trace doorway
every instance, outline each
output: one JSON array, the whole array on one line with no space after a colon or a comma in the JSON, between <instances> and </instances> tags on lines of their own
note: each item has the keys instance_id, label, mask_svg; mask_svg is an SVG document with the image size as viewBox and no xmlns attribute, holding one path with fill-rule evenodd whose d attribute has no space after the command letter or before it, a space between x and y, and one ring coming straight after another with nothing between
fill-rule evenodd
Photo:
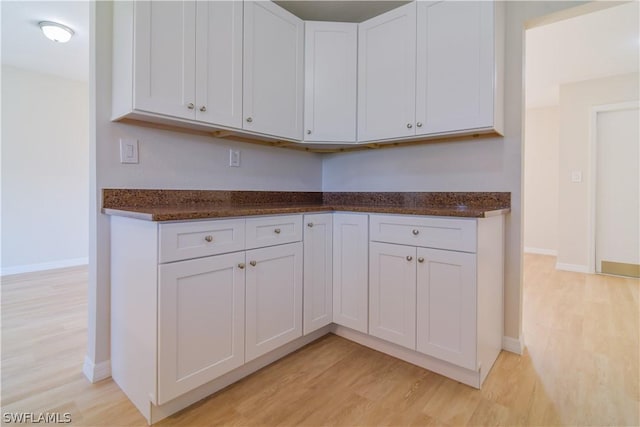
<instances>
[{"instance_id":1,"label":"doorway","mask_svg":"<svg viewBox=\"0 0 640 427\"><path fill-rule=\"evenodd\" d=\"M591 116L592 180L591 188L593 204L591 211L593 216L593 250L591 266L596 273L635 277L640 277L640 111L638 102L631 102L593 107Z\"/></svg>"}]
</instances>

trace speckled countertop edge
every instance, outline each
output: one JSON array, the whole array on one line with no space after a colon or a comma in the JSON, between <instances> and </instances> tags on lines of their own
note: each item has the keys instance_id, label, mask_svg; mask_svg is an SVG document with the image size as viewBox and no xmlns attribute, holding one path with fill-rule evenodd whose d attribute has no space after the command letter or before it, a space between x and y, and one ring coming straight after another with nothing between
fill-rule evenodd
<instances>
[{"instance_id":1,"label":"speckled countertop edge","mask_svg":"<svg viewBox=\"0 0 640 427\"><path fill-rule=\"evenodd\" d=\"M103 194L104 205L102 213L158 222L196 220L216 218L337 211L371 213L479 218L510 213L510 193L506 192L307 192L241 191L193 190L151 190L105 189Z\"/></svg>"}]
</instances>

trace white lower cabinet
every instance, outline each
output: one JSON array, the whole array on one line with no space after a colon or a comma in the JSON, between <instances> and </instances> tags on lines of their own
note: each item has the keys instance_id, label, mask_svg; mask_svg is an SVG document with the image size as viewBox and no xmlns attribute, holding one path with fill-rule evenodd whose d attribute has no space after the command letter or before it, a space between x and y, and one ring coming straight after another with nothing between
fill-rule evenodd
<instances>
[{"instance_id":1,"label":"white lower cabinet","mask_svg":"<svg viewBox=\"0 0 640 427\"><path fill-rule=\"evenodd\" d=\"M212 380L244 364L245 284L244 264L245 254L241 252L159 265L158 320L158 404L165 403L180 395Z\"/></svg>"},{"instance_id":2,"label":"white lower cabinet","mask_svg":"<svg viewBox=\"0 0 640 427\"><path fill-rule=\"evenodd\" d=\"M303 325L305 335L331 323L333 319L333 261L332 257L333 251L332 245L333 239L333 213L313 214L304 216L304 276L303 283L304 289L303 296L304 300L303 307L303 314L304 318Z\"/></svg>"},{"instance_id":3,"label":"white lower cabinet","mask_svg":"<svg viewBox=\"0 0 640 427\"><path fill-rule=\"evenodd\" d=\"M251 250L246 252L247 265L246 280L246 363L293 340L298 337L302 336L302 242Z\"/></svg>"},{"instance_id":4,"label":"white lower cabinet","mask_svg":"<svg viewBox=\"0 0 640 427\"><path fill-rule=\"evenodd\" d=\"M363 333L368 333L368 214L335 213L333 220L333 322L350 328Z\"/></svg>"},{"instance_id":5,"label":"white lower cabinet","mask_svg":"<svg viewBox=\"0 0 640 427\"><path fill-rule=\"evenodd\" d=\"M369 334L437 359L437 362L426 361L429 368L479 388L502 348L503 316L503 216L484 218L440 218L403 215L370 215L370 260L369 303L370 313Z\"/></svg>"},{"instance_id":6,"label":"white lower cabinet","mask_svg":"<svg viewBox=\"0 0 640 427\"><path fill-rule=\"evenodd\" d=\"M272 362L329 331L475 387L479 388L502 348L504 216L473 219L340 212L299 215L280 215L220 220L163 223L113 216L111 220L111 376L150 423L160 420Z\"/></svg>"},{"instance_id":7,"label":"white lower cabinet","mask_svg":"<svg viewBox=\"0 0 640 427\"><path fill-rule=\"evenodd\" d=\"M474 370L478 368L476 360L477 320L476 254L421 248L417 248L417 297L416 301L417 313L417 347L418 351L468 369Z\"/></svg>"},{"instance_id":8,"label":"white lower cabinet","mask_svg":"<svg viewBox=\"0 0 640 427\"><path fill-rule=\"evenodd\" d=\"M369 313L369 333L374 336L415 350L416 344L416 249L412 247L382 243L371 242L370 249Z\"/></svg>"}]
</instances>

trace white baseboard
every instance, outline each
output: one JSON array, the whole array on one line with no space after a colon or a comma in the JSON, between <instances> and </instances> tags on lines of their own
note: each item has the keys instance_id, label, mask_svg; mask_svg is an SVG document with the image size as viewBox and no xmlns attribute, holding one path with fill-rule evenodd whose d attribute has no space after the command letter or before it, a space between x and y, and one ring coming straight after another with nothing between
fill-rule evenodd
<instances>
[{"instance_id":1,"label":"white baseboard","mask_svg":"<svg viewBox=\"0 0 640 427\"><path fill-rule=\"evenodd\" d=\"M92 362L88 356L85 356L83 367L83 372L87 378L91 383L95 383L111 376L111 367L110 360L105 361L95 364Z\"/></svg>"},{"instance_id":2,"label":"white baseboard","mask_svg":"<svg viewBox=\"0 0 640 427\"><path fill-rule=\"evenodd\" d=\"M524 349L524 341L521 335L520 338L516 338L505 336L503 336L502 342L502 346L503 350L511 352L522 356Z\"/></svg>"},{"instance_id":3,"label":"white baseboard","mask_svg":"<svg viewBox=\"0 0 640 427\"><path fill-rule=\"evenodd\" d=\"M556 269L559 270L574 272L583 273L588 273L590 272L588 266L582 265L571 264L563 263L558 263L560 262L556 263Z\"/></svg>"},{"instance_id":4,"label":"white baseboard","mask_svg":"<svg viewBox=\"0 0 640 427\"><path fill-rule=\"evenodd\" d=\"M557 250L540 248L530 247L524 247L524 252L527 253L545 255L553 256L557 256Z\"/></svg>"},{"instance_id":5,"label":"white baseboard","mask_svg":"<svg viewBox=\"0 0 640 427\"><path fill-rule=\"evenodd\" d=\"M88 257L68 259L44 263L33 264L8 267L2 267L0 271L0 276L2 276L32 272L55 269L77 266L88 264Z\"/></svg>"}]
</instances>

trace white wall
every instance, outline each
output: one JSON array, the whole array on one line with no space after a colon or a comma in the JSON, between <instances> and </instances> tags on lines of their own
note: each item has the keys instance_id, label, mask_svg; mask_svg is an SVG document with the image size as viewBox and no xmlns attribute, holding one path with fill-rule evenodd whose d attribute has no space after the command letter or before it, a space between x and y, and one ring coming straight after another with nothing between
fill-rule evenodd
<instances>
[{"instance_id":1,"label":"white wall","mask_svg":"<svg viewBox=\"0 0 640 427\"><path fill-rule=\"evenodd\" d=\"M505 336L518 339L521 335L522 275L522 185L523 91L524 30L526 22L560 10L579 5L579 2L544 1L506 2L505 91L505 137L380 150L367 152L359 152L330 156L323 164L323 187L326 191L510 191L512 196L511 213L506 220L505 285Z\"/></svg>"},{"instance_id":2,"label":"white wall","mask_svg":"<svg viewBox=\"0 0 640 427\"><path fill-rule=\"evenodd\" d=\"M591 109L593 106L639 100L640 73L632 73L617 76L562 85L560 87L560 139L559 162L559 202L558 243L558 268L589 272L589 240L590 203L589 184L591 177L591 162L589 146ZM582 182L578 183L571 182L571 171L582 171Z\"/></svg>"},{"instance_id":3,"label":"white wall","mask_svg":"<svg viewBox=\"0 0 640 427\"><path fill-rule=\"evenodd\" d=\"M559 183L558 179L559 127L559 106L554 106L540 108L531 108L526 110L525 123L524 150L524 206L523 211L525 252L539 253L551 255L557 255L558 211Z\"/></svg>"},{"instance_id":4,"label":"white wall","mask_svg":"<svg viewBox=\"0 0 640 427\"><path fill-rule=\"evenodd\" d=\"M89 112L88 83L80 82L3 65L2 74L2 274L11 274L87 263L88 254L89 144Z\"/></svg>"},{"instance_id":5,"label":"white wall","mask_svg":"<svg viewBox=\"0 0 640 427\"><path fill-rule=\"evenodd\" d=\"M90 265L89 315L89 346L85 372L91 377L91 370L101 371L101 363L109 360L109 217L98 213L101 205L100 189L107 188L209 189L308 191L322 191L322 158L316 154L261 146L144 128L111 122L111 64L112 2L92 2L91 23L92 33L91 50L92 74L92 114L95 139L92 144L92 178ZM139 139L139 165L121 165L119 161L118 140L121 136ZM228 168L229 147L241 150L241 168Z\"/></svg>"}]
</instances>

